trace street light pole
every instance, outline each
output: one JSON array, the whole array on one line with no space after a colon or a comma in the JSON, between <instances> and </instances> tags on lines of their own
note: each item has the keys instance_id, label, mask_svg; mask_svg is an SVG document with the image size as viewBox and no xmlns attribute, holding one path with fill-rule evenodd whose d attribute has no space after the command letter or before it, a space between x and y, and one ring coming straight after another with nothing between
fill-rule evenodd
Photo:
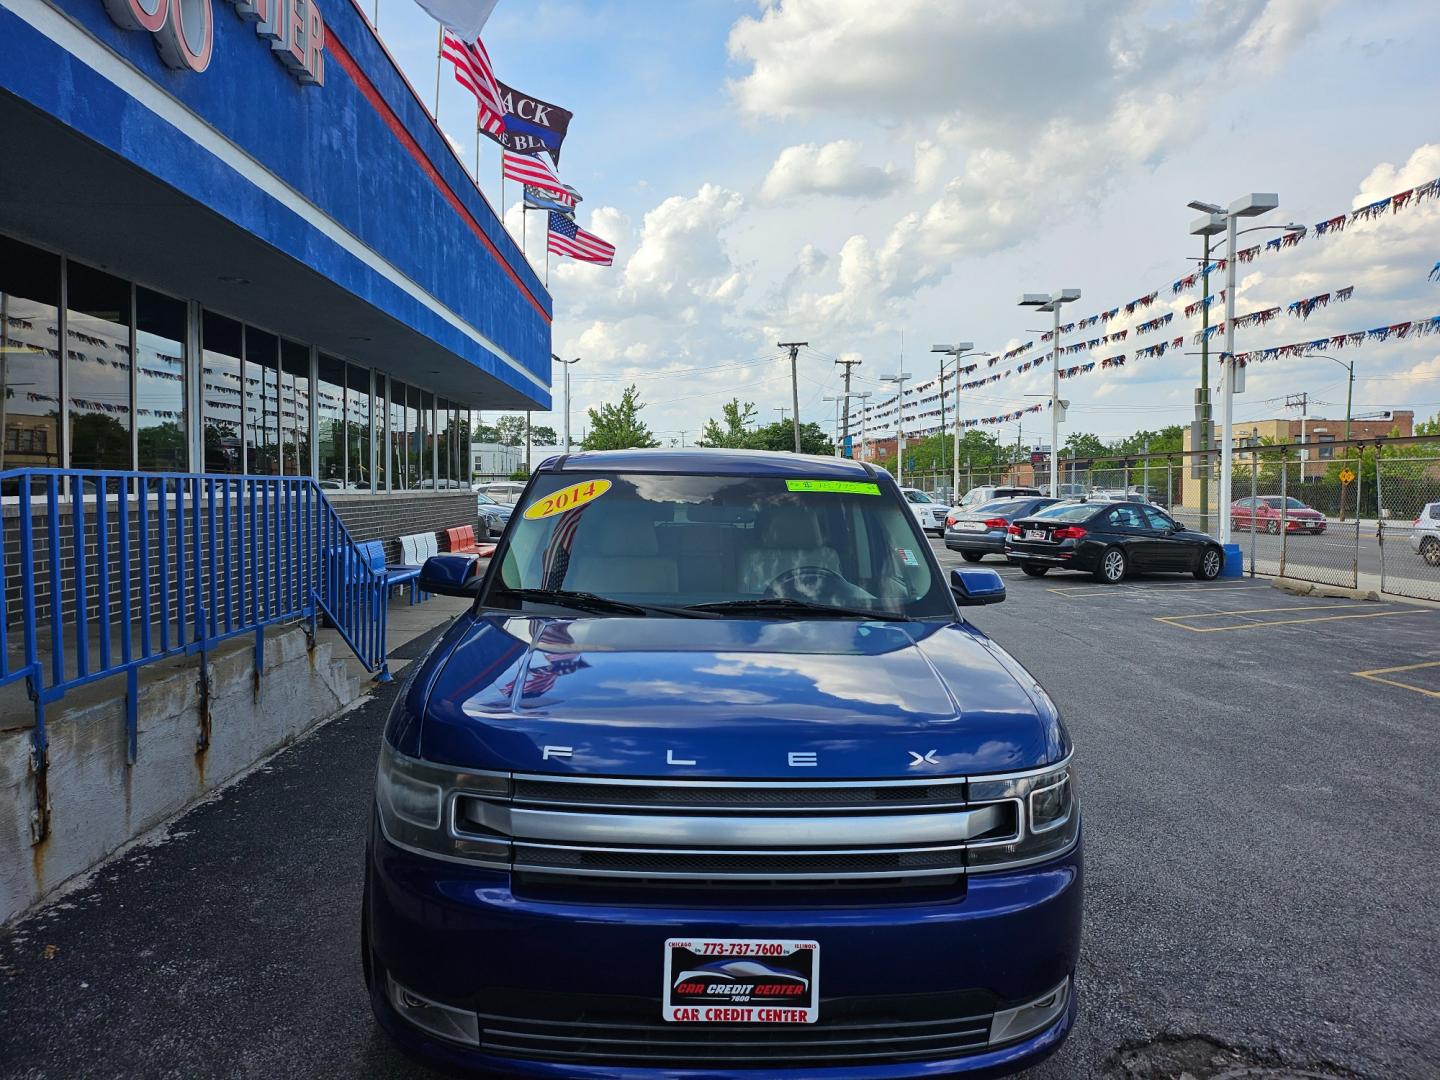
<instances>
[{"instance_id":1,"label":"street light pole","mask_svg":"<svg viewBox=\"0 0 1440 1080\"><path fill-rule=\"evenodd\" d=\"M897 486L903 485L903 438L904 383L911 377L909 373L901 372L897 374L882 376L882 381L896 383L898 392L897 401L896 441L897 445L896 462L896 480Z\"/></svg>"},{"instance_id":2,"label":"street light pole","mask_svg":"<svg viewBox=\"0 0 1440 1080\"><path fill-rule=\"evenodd\" d=\"M940 344L932 345L932 353L948 354L955 358L955 373L956 401L954 430L952 438L952 479L953 501L959 501L959 448L960 432L959 397L960 357L974 348L974 342L959 342L952 345ZM941 420L942 446L946 424L943 380L944 362L942 358L940 387L941 397Z\"/></svg>"},{"instance_id":3,"label":"street light pole","mask_svg":"<svg viewBox=\"0 0 1440 1080\"><path fill-rule=\"evenodd\" d=\"M873 395L871 391L853 393L853 395L861 400L860 420L859 460L866 460L866 414L868 398Z\"/></svg>"},{"instance_id":4,"label":"street light pole","mask_svg":"<svg viewBox=\"0 0 1440 1080\"><path fill-rule=\"evenodd\" d=\"M1062 304L1080 299L1081 293L1080 289L1064 289L1052 294L1024 294L1019 301L1019 305L1033 307L1040 311L1053 313L1052 348L1051 436L1051 443L1049 457L1050 493L1053 498L1058 490L1058 426L1062 417L1063 405L1059 397L1059 384L1058 365L1059 361L1060 313Z\"/></svg>"},{"instance_id":5,"label":"street light pole","mask_svg":"<svg viewBox=\"0 0 1440 1080\"><path fill-rule=\"evenodd\" d=\"M571 447L571 428L570 424L571 410L571 395L570 366L580 361L578 357L567 361L552 352L552 360L561 364L563 369L563 391L565 402L563 418L563 445L564 453L570 453Z\"/></svg>"}]
</instances>

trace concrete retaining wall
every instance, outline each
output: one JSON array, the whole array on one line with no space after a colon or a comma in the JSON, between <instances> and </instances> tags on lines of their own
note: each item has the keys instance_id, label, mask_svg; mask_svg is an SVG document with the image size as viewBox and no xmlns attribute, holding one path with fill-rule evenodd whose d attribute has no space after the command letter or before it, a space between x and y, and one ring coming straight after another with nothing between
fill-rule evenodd
<instances>
[{"instance_id":1,"label":"concrete retaining wall","mask_svg":"<svg viewBox=\"0 0 1440 1080\"><path fill-rule=\"evenodd\" d=\"M133 767L126 764L124 678L86 686L49 710L51 833L40 846L31 845L30 820L36 792L30 770L30 723L23 697L7 697L0 707L0 924L29 908L74 876L86 872L126 842L171 817L361 696L359 683L323 643L308 651L304 631L296 626L267 634L264 675L256 687L251 639L211 654L211 730L208 750L197 752L201 702L197 657L182 657L141 670L138 755Z\"/></svg>"}]
</instances>

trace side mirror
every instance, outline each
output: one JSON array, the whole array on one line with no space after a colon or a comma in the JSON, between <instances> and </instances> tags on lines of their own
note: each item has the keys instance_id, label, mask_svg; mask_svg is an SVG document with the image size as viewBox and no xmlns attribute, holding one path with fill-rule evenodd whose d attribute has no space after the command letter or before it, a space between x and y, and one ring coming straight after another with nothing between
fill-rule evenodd
<instances>
[{"instance_id":1,"label":"side mirror","mask_svg":"<svg viewBox=\"0 0 1440 1080\"><path fill-rule=\"evenodd\" d=\"M951 570L950 587L957 604L961 606L975 606L999 603L1006 599L1006 587L1003 579L995 570L986 568L959 568Z\"/></svg>"},{"instance_id":2,"label":"side mirror","mask_svg":"<svg viewBox=\"0 0 1440 1080\"><path fill-rule=\"evenodd\" d=\"M418 580L418 586L421 591L450 596L473 597L478 595L482 579L479 557L472 555L438 554L427 558L421 569Z\"/></svg>"},{"instance_id":3,"label":"side mirror","mask_svg":"<svg viewBox=\"0 0 1440 1080\"><path fill-rule=\"evenodd\" d=\"M1177 520L1173 522L1174 526L1173 531L1178 532L1185 531L1189 531L1189 525Z\"/></svg>"}]
</instances>

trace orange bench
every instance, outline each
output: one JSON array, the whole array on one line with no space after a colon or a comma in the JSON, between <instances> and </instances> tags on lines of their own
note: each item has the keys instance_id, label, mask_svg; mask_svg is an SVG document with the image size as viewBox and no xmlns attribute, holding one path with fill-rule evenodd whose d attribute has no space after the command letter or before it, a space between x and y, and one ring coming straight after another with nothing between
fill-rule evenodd
<instances>
[{"instance_id":1,"label":"orange bench","mask_svg":"<svg viewBox=\"0 0 1440 1080\"><path fill-rule=\"evenodd\" d=\"M493 555L496 545L492 543L477 544L473 526L464 526L453 528L446 528L446 533L449 553L464 554L473 554L487 558Z\"/></svg>"}]
</instances>

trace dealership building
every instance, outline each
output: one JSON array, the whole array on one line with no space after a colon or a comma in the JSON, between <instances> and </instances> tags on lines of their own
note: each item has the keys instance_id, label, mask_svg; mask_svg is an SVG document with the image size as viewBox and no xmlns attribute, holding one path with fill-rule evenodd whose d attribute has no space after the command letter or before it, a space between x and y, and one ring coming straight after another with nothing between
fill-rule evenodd
<instances>
[{"instance_id":1,"label":"dealership building","mask_svg":"<svg viewBox=\"0 0 1440 1080\"><path fill-rule=\"evenodd\" d=\"M550 403L550 296L353 0L0 0L0 470L32 467L315 476L325 489L373 504L400 494L416 499L469 480L471 415L478 410L547 410Z\"/></svg>"}]
</instances>

